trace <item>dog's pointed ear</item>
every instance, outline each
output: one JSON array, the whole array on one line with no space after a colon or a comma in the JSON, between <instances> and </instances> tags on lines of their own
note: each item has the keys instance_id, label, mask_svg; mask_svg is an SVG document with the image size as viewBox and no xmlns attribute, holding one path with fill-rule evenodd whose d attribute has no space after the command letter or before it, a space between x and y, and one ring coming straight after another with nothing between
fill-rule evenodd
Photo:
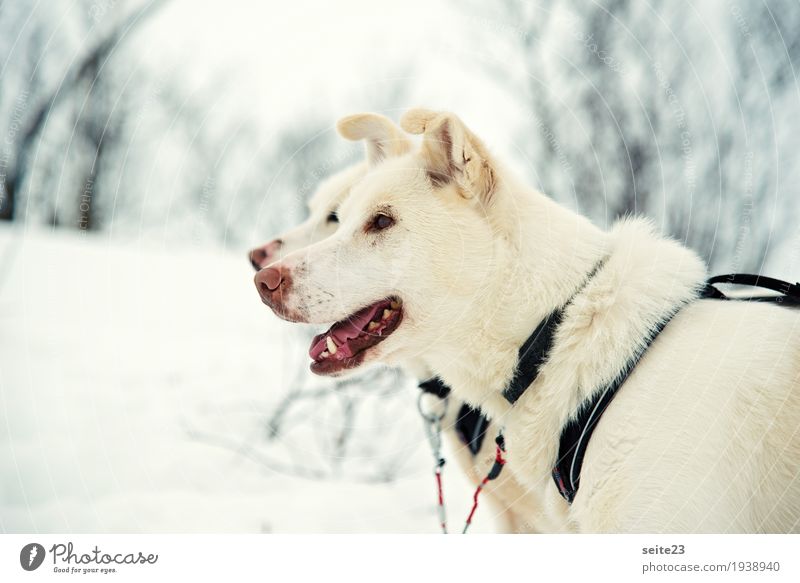
<instances>
[{"instance_id":1,"label":"dog's pointed ear","mask_svg":"<svg viewBox=\"0 0 800 583\"><path fill-rule=\"evenodd\" d=\"M372 113L363 113L344 117L337 122L337 129L340 135L346 139L354 141L365 140L368 165L373 166L386 158L401 155L411 151L411 142L403 131L393 122L383 115Z\"/></svg>"},{"instance_id":2,"label":"dog's pointed ear","mask_svg":"<svg viewBox=\"0 0 800 583\"><path fill-rule=\"evenodd\" d=\"M415 109L407 112L401 119L401 127L409 133L423 135L422 154L426 163L428 175L434 186L442 186L454 182L459 188L459 192L466 198L476 197L486 205L490 202L496 186L496 174L492 162L484 145L463 123L458 117L451 113L430 111L426 109Z\"/></svg>"}]
</instances>

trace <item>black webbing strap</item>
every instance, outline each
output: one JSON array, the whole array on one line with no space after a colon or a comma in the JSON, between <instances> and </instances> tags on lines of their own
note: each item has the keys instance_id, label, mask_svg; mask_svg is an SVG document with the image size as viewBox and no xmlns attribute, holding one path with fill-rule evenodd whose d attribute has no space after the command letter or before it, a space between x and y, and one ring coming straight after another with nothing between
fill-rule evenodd
<instances>
[{"instance_id":1,"label":"black webbing strap","mask_svg":"<svg viewBox=\"0 0 800 583\"><path fill-rule=\"evenodd\" d=\"M503 396L511 405L515 404L537 377L541 366L548 357L554 341L555 332L563 318L564 310L562 306L550 313L536 328L521 347L518 354L518 363L516 372L503 392Z\"/></svg>"},{"instance_id":2,"label":"black webbing strap","mask_svg":"<svg viewBox=\"0 0 800 583\"><path fill-rule=\"evenodd\" d=\"M552 472L553 478L560 493L568 503L572 503L579 487L580 475L585 452L592 434L604 412L628 377L655 339L673 317L674 312L657 324L650 333L645 343L627 362L625 366L616 378L580 405L576 417L564 426L561 431L558 458Z\"/></svg>"},{"instance_id":3,"label":"black webbing strap","mask_svg":"<svg viewBox=\"0 0 800 583\"><path fill-rule=\"evenodd\" d=\"M707 299L725 299L747 301L786 303L794 305L800 304L800 283L792 283L761 275L736 273L714 276L707 280L706 285L700 296ZM756 287L776 292L780 295L737 297L727 296L715 286L720 284L726 284Z\"/></svg>"},{"instance_id":4,"label":"black webbing strap","mask_svg":"<svg viewBox=\"0 0 800 583\"><path fill-rule=\"evenodd\" d=\"M434 395L442 399L444 399L448 397L450 393L450 388L446 385L437 377L434 377L426 381L421 382L417 385L423 392Z\"/></svg>"},{"instance_id":5,"label":"black webbing strap","mask_svg":"<svg viewBox=\"0 0 800 583\"><path fill-rule=\"evenodd\" d=\"M478 454L482 446L489 424L489 420L481 413L480 409L476 409L464 402L459 411L455 424L456 432L461 440L468 448L473 456Z\"/></svg>"},{"instance_id":6,"label":"black webbing strap","mask_svg":"<svg viewBox=\"0 0 800 583\"><path fill-rule=\"evenodd\" d=\"M602 415L649 347L678 310L674 310L651 330L644 344L628 361L615 379L579 406L576 416L563 427L560 437L558 458L552 471L552 475L560 493L568 503L572 503L578 490L582 465L588 443ZM800 283L793 284L765 276L749 274L727 274L709 278L699 298L784 303L800 306ZM536 328L519 350L519 360L515 375L503 391L503 395L512 406L538 376L541 365L546 361L552 347L557 329L563 319L565 308L572 302L571 298L566 304L550 313ZM479 450L485 436L488 421L479 411L464 405L458 413L457 430L474 455ZM720 284L742 285L763 288L779 293L771 296L728 297L715 286ZM419 384L420 389L444 399L449 395L450 389L436 377ZM575 295L581 291L603 265L601 260L590 273ZM494 465L499 475L499 462Z\"/></svg>"},{"instance_id":7,"label":"black webbing strap","mask_svg":"<svg viewBox=\"0 0 800 583\"><path fill-rule=\"evenodd\" d=\"M486 477L486 481L490 481L496 479L501 473L506 461L503 455L506 451L505 446L505 442L503 434L499 433L495 439L496 447L496 456L492 467Z\"/></svg>"},{"instance_id":8,"label":"black webbing strap","mask_svg":"<svg viewBox=\"0 0 800 583\"><path fill-rule=\"evenodd\" d=\"M553 478L560 493L568 503L572 502L578 490L582 463L589 440L601 416L643 355L648 348L674 315L674 313L660 322L650 333L644 347L629 360L618 377L608 385L579 406L576 417L562 428L558 458L552 473ZM706 299L755 301L796 304L800 306L800 284L794 284L768 277L749 274L729 274L716 276L707 280L705 287L701 292L700 297ZM763 288L778 292L778 296L728 297L714 286L718 284L744 285Z\"/></svg>"},{"instance_id":9,"label":"black webbing strap","mask_svg":"<svg viewBox=\"0 0 800 583\"><path fill-rule=\"evenodd\" d=\"M456 432L460 439L468 448L474 457L481 449L490 421L482 414L480 410L463 403L459 410L454 426ZM441 399L447 398L451 391L437 376L426 381L420 382L417 386L424 392L433 395Z\"/></svg>"},{"instance_id":10,"label":"black webbing strap","mask_svg":"<svg viewBox=\"0 0 800 583\"><path fill-rule=\"evenodd\" d=\"M606 255L597 262L581 284L566 302L549 313L537 326L518 351L518 362L515 373L501 394L511 405L515 404L537 377L541 367L547 359L554 343L556 330L562 321L567 308L603 267L608 258Z\"/></svg>"}]
</instances>

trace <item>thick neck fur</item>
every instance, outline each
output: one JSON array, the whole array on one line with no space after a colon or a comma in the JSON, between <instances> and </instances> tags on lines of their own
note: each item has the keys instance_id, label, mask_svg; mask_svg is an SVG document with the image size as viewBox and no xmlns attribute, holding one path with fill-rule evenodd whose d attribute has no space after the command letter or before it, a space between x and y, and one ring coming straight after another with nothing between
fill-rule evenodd
<instances>
[{"instance_id":1,"label":"thick neck fur","mask_svg":"<svg viewBox=\"0 0 800 583\"><path fill-rule=\"evenodd\" d=\"M609 232L601 231L584 218L560 206L536 191L519 187L516 183L506 178L496 194L488 213L496 235L492 293L478 299L468 321L459 323L458 330L428 357L428 366L450 386L457 397L479 407L494 420L506 425L511 434L524 435L526 440L539 438L542 445L525 465L536 464L541 471L549 473L561 428L580 402L618 373L658 320L695 296L705 277L705 266L693 252L656 234L651 224L642 220L623 220ZM539 377L512 409L501 393L515 372L519 347L548 313L571 299L596 264L605 257L604 266L572 302L557 333L555 345Z\"/></svg>"},{"instance_id":2,"label":"thick neck fur","mask_svg":"<svg viewBox=\"0 0 800 583\"><path fill-rule=\"evenodd\" d=\"M494 235L493 269L488 279L491 283L488 291L475 301L480 308L472 311L470 318L460 320L452 338L456 347L440 343L442 350L430 354L429 366L457 392L459 397L482 409L493 417L502 416L508 409L508 404L500 393L516 367L519 348L541 320L571 297L592 268L606 252L607 235L583 217L560 206L540 193L506 179L500 183L487 213Z\"/></svg>"}]
</instances>

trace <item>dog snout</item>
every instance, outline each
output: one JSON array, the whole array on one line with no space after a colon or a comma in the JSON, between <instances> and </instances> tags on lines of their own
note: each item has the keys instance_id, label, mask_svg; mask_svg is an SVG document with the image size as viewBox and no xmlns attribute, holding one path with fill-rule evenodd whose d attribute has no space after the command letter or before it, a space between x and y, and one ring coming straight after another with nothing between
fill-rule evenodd
<instances>
[{"instance_id":1,"label":"dog snout","mask_svg":"<svg viewBox=\"0 0 800 583\"><path fill-rule=\"evenodd\" d=\"M266 292L272 292L278 289L283 280L283 273L281 269L272 267L268 267L260 271L259 284L260 289Z\"/></svg>"},{"instance_id":2,"label":"dog snout","mask_svg":"<svg viewBox=\"0 0 800 583\"><path fill-rule=\"evenodd\" d=\"M278 252L283 244L282 239L276 239L262 246L251 250L248 256L251 263L255 270L258 271L275 261Z\"/></svg>"},{"instance_id":3,"label":"dog snout","mask_svg":"<svg viewBox=\"0 0 800 583\"><path fill-rule=\"evenodd\" d=\"M255 276L254 281L259 294L263 302L279 315L283 315L285 311L284 301L289 290L291 282L290 274L287 268L278 264L274 264L258 271Z\"/></svg>"}]
</instances>

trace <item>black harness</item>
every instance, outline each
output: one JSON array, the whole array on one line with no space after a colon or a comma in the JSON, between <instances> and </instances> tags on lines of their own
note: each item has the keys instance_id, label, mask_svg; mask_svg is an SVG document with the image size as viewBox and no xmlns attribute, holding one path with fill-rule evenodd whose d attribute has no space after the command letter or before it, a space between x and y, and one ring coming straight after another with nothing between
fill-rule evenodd
<instances>
[{"instance_id":1,"label":"black harness","mask_svg":"<svg viewBox=\"0 0 800 583\"><path fill-rule=\"evenodd\" d=\"M653 341L664 328L676 312L673 312L660 321L649 333L643 345L627 362L616 378L599 391L597 391L580 405L574 418L568 421L561 431L558 457L552 472L553 479L561 495L568 503L572 503L579 487L580 474L584 456L590 438L600 418L616 394Z\"/></svg>"},{"instance_id":2,"label":"black harness","mask_svg":"<svg viewBox=\"0 0 800 583\"><path fill-rule=\"evenodd\" d=\"M480 450L490 422L481 412L480 409L473 408L464 402L459 410L454 426L460 439L468 448L474 457ZM419 387L422 391L436 396L441 399L448 398L451 389L436 377L420 383Z\"/></svg>"},{"instance_id":3,"label":"black harness","mask_svg":"<svg viewBox=\"0 0 800 583\"><path fill-rule=\"evenodd\" d=\"M648 348L682 306L675 307L650 330L640 349L631 357L613 380L579 405L575 414L561 430L558 458L552 471L553 479L561 495L568 503L572 503L579 487L581 467L590 438L604 412ZM552 311L536 328L519 350L517 370L503 391L503 396L513 406L538 376L541 366L547 361L554 342L555 334L567 308L603 266L605 260L601 260L587 276L581 286L566 303ZM700 299L710 299L767 302L800 307L800 283L792 284L772 278L748 274L729 274L711 277L700 294ZM458 434L474 456L480 449L490 421L479 411L465 404L460 408L455 427ZM745 285L772 290L779 295L740 297L729 297L714 286L721 284ZM418 384L422 390L445 399L451 391L438 377Z\"/></svg>"}]
</instances>

